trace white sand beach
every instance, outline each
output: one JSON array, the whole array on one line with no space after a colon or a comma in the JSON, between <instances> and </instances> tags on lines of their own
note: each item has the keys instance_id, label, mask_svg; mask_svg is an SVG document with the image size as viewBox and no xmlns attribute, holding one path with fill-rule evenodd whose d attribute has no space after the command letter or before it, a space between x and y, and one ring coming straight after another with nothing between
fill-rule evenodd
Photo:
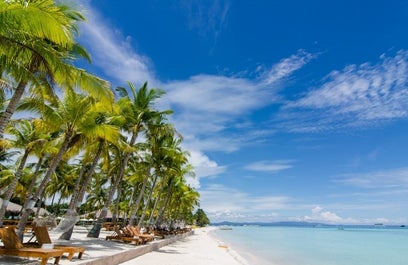
<instances>
[{"instance_id":1,"label":"white sand beach","mask_svg":"<svg viewBox=\"0 0 408 265\"><path fill-rule=\"evenodd\" d=\"M196 229L192 235L160 249L146 254L129 261L120 264L125 265L155 265L159 264L174 265L190 264L199 265L217 264L224 265L238 265L247 264L246 261L228 246L220 242L208 235L208 232L215 228L210 227L208 228L204 228Z\"/></svg>"},{"instance_id":2,"label":"white sand beach","mask_svg":"<svg viewBox=\"0 0 408 265\"><path fill-rule=\"evenodd\" d=\"M238 265L247 264L245 260L241 257L228 246L210 236L208 233L215 228L211 227L201 228L196 229L189 235L182 235L174 237L169 237L165 239L158 239L145 245L140 246L105 240L106 235L110 235L112 233L102 230L99 239L86 238L87 230L82 227L75 227L71 241L66 241L58 240L59 235L50 231L50 235L54 243L86 246L86 250L81 259L74 258L71 262L64 256L59 263L61 265L112 265L118 264L127 265L136 265L140 264L147 265L159 264L174 265L188 264L201 265L209 264L232 265ZM5 265L17 264L26 265L37 265L41 263L33 258L29 259L4 256L0 256L0 264ZM49 259L47 264L53 264L55 260Z\"/></svg>"}]
</instances>

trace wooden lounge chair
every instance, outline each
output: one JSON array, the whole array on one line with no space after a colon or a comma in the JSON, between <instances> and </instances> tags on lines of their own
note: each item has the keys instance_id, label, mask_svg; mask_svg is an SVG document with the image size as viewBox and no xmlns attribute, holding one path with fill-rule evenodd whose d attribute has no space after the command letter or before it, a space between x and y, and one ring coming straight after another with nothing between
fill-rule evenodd
<instances>
[{"instance_id":1,"label":"wooden lounge chair","mask_svg":"<svg viewBox=\"0 0 408 265\"><path fill-rule=\"evenodd\" d=\"M72 260L76 252L77 254L78 252L78 259L81 259L82 255L85 251L85 247L79 246L68 245L64 245L54 244L54 249L58 249L63 251L64 253L68 253L68 260ZM39 246L41 246L44 244L52 244L51 238L50 238L48 230L46 226L33 226L33 230Z\"/></svg>"},{"instance_id":2,"label":"wooden lounge chair","mask_svg":"<svg viewBox=\"0 0 408 265\"><path fill-rule=\"evenodd\" d=\"M108 236L106 236L106 240L114 240L121 241L126 243L130 243L133 242L137 245L145 243L144 242L144 241L138 237L134 237L134 236L129 234L129 233L126 229L122 228L123 229L116 227L112 234Z\"/></svg>"},{"instance_id":3,"label":"wooden lounge chair","mask_svg":"<svg viewBox=\"0 0 408 265\"><path fill-rule=\"evenodd\" d=\"M0 238L2 239L4 246L0 248L0 255L14 256L21 257L26 257L31 258L29 257L37 258L41 259L41 265L46 265L49 258L55 258L54 264L58 264L60 259L63 254L63 250L54 249L28 248L24 247L20 240L18 238L16 234L14 229L6 227L7 228L0 228Z\"/></svg>"},{"instance_id":4,"label":"wooden lounge chair","mask_svg":"<svg viewBox=\"0 0 408 265\"><path fill-rule=\"evenodd\" d=\"M154 240L154 235L149 234L145 234L141 233L139 227L137 226L128 226L126 227L130 232L132 236L135 236L140 238L145 242L143 243L149 242Z\"/></svg>"}]
</instances>

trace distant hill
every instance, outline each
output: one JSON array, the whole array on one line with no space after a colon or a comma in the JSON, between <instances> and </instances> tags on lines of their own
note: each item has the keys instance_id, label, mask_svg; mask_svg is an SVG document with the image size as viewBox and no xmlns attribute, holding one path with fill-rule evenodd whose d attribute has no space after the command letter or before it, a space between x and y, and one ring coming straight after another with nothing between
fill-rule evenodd
<instances>
[{"instance_id":1,"label":"distant hill","mask_svg":"<svg viewBox=\"0 0 408 265\"><path fill-rule=\"evenodd\" d=\"M329 227L327 228L334 227L340 227L345 228L343 227L354 228L385 228L396 229L394 228L403 229L407 229L408 226L403 225L389 224L391 225L375 224L371 225L367 224L355 225L328 224L323 223L311 222L215 222L210 225L217 226L274 226L297 227Z\"/></svg>"}]
</instances>

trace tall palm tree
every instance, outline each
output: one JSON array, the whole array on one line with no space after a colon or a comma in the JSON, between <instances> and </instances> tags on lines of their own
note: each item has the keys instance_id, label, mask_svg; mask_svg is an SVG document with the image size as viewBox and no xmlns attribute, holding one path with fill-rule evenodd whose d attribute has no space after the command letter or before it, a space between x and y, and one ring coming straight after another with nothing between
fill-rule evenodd
<instances>
[{"instance_id":1,"label":"tall palm tree","mask_svg":"<svg viewBox=\"0 0 408 265\"><path fill-rule=\"evenodd\" d=\"M178 189L176 188L182 185L185 185L185 176L189 176L193 177L195 176L192 165L188 161L187 156L189 155L186 151L179 154L178 164L179 168L176 167L170 171L162 184L163 185L162 189L162 193L164 193L164 196L157 196L157 201L160 197L164 197L159 208L157 216L154 221L152 220L148 223L156 225L162 222L162 218L165 211L173 194L173 191Z\"/></svg>"},{"instance_id":2,"label":"tall palm tree","mask_svg":"<svg viewBox=\"0 0 408 265\"><path fill-rule=\"evenodd\" d=\"M121 110L121 114L124 120L123 125L123 129L130 133L130 139L128 144L131 148L135 145L137 138L145 123L154 116L169 114L172 112L168 111L159 112L152 108L153 103L165 93L163 90L155 89L148 89L147 82L137 91L132 83L128 82L128 83L132 98L130 96L125 88L118 88L117 90L122 98L117 102ZM116 178L111 187L108 196L96 223L87 236L96 238L99 237L100 230L107 213L107 211L112 202L118 186L122 179L128 162L133 151L126 152L121 165L118 170Z\"/></svg>"},{"instance_id":3,"label":"tall palm tree","mask_svg":"<svg viewBox=\"0 0 408 265\"><path fill-rule=\"evenodd\" d=\"M86 191L87 187L90 182L102 154L108 143L115 145L120 143L120 134L119 127L114 125L115 123L115 116L113 112L108 112L104 106L100 104L96 104L89 113L88 117L94 120L89 122L89 126L94 128L91 130L87 130L86 139L87 144L85 150L85 154L83 161L83 167L82 174L80 174L75 184L74 192L71 197L69 208L65 216L67 219L77 215L77 210L79 209L79 205L82 201ZM67 240L71 238L73 227L65 232L59 238ZM90 163L87 161L93 159Z\"/></svg>"},{"instance_id":4,"label":"tall palm tree","mask_svg":"<svg viewBox=\"0 0 408 265\"><path fill-rule=\"evenodd\" d=\"M193 212L194 208L199 205L199 193L188 185L184 184L179 186L177 190L174 192L172 205L168 210L171 217L171 227L175 221L186 220L186 217Z\"/></svg>"},{"instance_id":5,"label":"tall palm tree","mask_svg":"<svg viewBox=\"0 0 408 265\"><path fill-rule=\"evenodd\" d=\"M72 90L67 90L64 99L55 106L43 104L40 98L28 98L21 104L20 108L23 109L39 112L43 117L41 125L51 131L59 131L62 135L56 139L56 145L59 146L59 150L50 162L49 167L40 185L33 196L30 200L34 203L41 197L55 170L66 152L80 141L81 137L88 128L89 130L89 123L90 121L88 115L95 102L95 99L91 97L76 93ZM18 227L18 234L20 238L23 234L25 225L33 207L29 207L24 209Z\"/></svg>"},{"instance_id":6,"label":"tall palm tree","mask_svg":"<svg viewBox=\"0 0 408 265\"><path fill-rule=\"evenodd\" d=\"M77 23L85 19L82 14L66 5L58 4L51 0L43 0L21 1L16 0L12 1L0 1L0 75L5 74L12 77L15 81L16 85L14 92L5 110L0 117L0 138L2 138L6 126L14 112L25 91L27 85L44 89L48 92L48 96L53 96L53 88L55 84L62 88L78 86L94 95L111 100L112 95L106 82L69 63L76 58L83 58L90 61L90 57L82 47L75 42L75 36L78 32Z\"/></svg>"},{"instance_id":7,"label":"tall palm tree","mask_svg":"<svg viewBox=\"0 0 408 265\"><path fill-rule=\"evenodd\" d=\"M162 121L158 120L153 122L148 125L149 130L147 132L148 143L150 146L150 150L152 163L154 170L154 176L152 182L151 187L147 196L147 203L145 203L143 211L138 223L139 226L141 226L143 222L150 202L158 180L160 176L165 176L165 172L167 168L171 167L171 157L175 147L173 144L175 143L174 139L175 130L173 126Z\"/></svg>"}]
</instances>

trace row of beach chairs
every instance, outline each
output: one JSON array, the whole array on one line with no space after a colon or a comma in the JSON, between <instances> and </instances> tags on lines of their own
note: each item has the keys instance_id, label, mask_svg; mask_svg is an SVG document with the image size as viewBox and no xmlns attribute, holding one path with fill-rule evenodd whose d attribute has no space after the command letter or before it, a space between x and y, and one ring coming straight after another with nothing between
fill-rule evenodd
<instances>
[{"instance_id":1,"label":"row of beach chairs","mask_svg":"<svg viewBox=\"0 0 408 265\"><path fill-rule=\"evenodd\" d=\"M190 227L185 227L181 228L179 227L171 229L157 227L155 228L151 227L148 229L150 233L151 233L158 237L164 238L167 236L177 235L186 233L192 231L192 228Z\"/></svg>"},{"instance_id":2,"label":"row of beach chairs","mask_svg":"<svg viewBox=\"0 0 408 265\"><path fill-rule=\"evenodd\" d=\"M49 235L48 228L45 226L34 226L32 227L33 235L27 243L22 243L17 236L15 230L15 226L7 226L0 229L0 238L4 245L0 247L0 255L37 258L41 260L41 265L46 265L50 258L54 258L55 260L54 264L58 264L61 258L66 253L68 260L72 260L75 254L78 253L78 259L81 259L86 247L70 245L63 245L53 244ZM180 228L168 230L165 229L153 228L148 229L148 233L142 233L138 226L129 226L123 227L115 226L111 235L106 236L106 240L114 240L127 243L134 243L137 245L145 244L152 241L157 237L163 238L168 235L175 235L185 233L191 231L191 228ZM43 248L48 245L51 248Z\"/></svg>"},{"instance_id":3,"label":"row of beach chairs","mask_svg":"<svg viewBox=\"0 0 408 265\"><path fill-rule=\"evenodd\" d=\"M153 234L142 233L139 228L138 226L127 226L125 227L119 228L121 227L115 227L113 232L110 236L106 236L106 240L114 240L121 241L127 243L134 243L137 245L145 244L154 240L155 238Z\"/></svg>"}]
</instances>

